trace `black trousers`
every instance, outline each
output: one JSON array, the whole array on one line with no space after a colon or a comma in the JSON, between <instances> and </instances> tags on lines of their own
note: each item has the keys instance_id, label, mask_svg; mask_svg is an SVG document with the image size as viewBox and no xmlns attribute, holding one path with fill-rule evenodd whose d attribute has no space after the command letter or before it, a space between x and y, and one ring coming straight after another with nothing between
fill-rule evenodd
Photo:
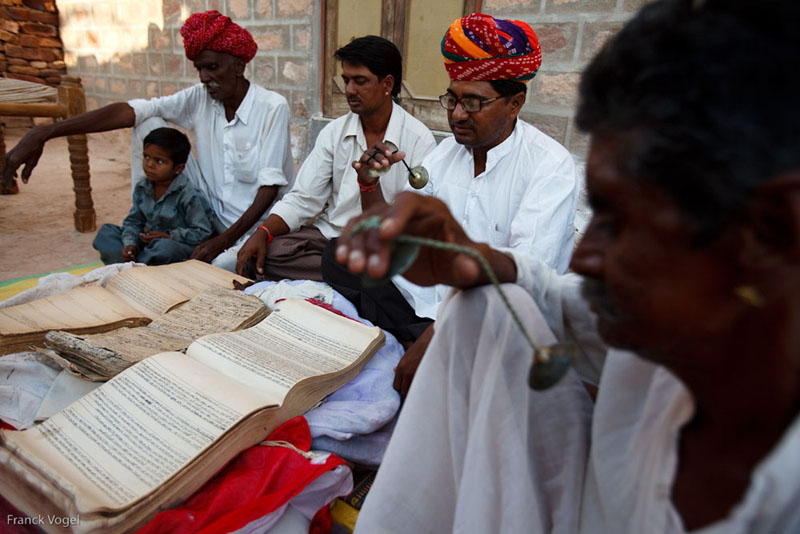
<instances>
[{"instance_id":1,"label":"black trousers","mask_svg":"<svg viewBox=\"0 0 800 534\"><path fill-rule=\"evenodd\" d=\"M322 272L323 280L350 301L356 308L360 316L391 333L402 342L413 342L433 323L432 319L419 317L394 284L390 282L379 287L364 287L359 276L352 273L335 259L337 240L333 239L328 244L322 255Z\"/></svg>"}]
</instances>

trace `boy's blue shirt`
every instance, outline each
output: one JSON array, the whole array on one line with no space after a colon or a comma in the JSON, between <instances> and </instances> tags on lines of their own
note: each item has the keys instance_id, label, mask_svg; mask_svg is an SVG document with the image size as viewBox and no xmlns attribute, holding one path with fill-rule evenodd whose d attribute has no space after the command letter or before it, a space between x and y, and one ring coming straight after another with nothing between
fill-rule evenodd
<instances>
[{"instance_id":1,"label":"boy's blue shirt","mask_svg":"<svg viewBox=\"0 0 800 534\"><path fill-rule=\"evenodd\" d=\"M146 179L139 180L134 189L131 211L122 223L122 245L140 245L139 233L143 232L145 228L169 233L171 239L189 245L197 245L208 239L213 234L213 225L209 217L210 209L207 201L200 191L194 187L182 172L171 183L160 199L155 200L153 183Z\"/></svg>"}]
</instances>

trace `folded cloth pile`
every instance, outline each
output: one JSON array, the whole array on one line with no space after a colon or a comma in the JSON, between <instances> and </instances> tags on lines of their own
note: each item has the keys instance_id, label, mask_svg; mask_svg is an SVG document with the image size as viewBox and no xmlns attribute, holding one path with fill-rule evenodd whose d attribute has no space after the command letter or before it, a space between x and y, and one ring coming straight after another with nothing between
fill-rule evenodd
<instances>
[{"instance_id":1,"label":"folded cloth pile","mask_svg":"<svg viewBox=\"0 0 800 534\"><path fill-rule=\"evenodd\" d=\"M332 451L350 461L377 467L382 460L400 404L399 394L393 389L394 369L405 351L395 337L384 331L386 342L353 380L329 396L323 404L305 414L311 431L313 449ZM327 284L307 281L284 281L279 283L271 282L261 282L246 289L245 293L258 295L268 306L273 306L276 299L289 297L312 298L329 303L342 314L371 326L370 322L360 318L354 306L337 292L333 292ZM327 292L332 292L332 300L328 302L326 298ZM290 287L298 288L297 293L291 294Z\"/></svg>"}]
</instances>

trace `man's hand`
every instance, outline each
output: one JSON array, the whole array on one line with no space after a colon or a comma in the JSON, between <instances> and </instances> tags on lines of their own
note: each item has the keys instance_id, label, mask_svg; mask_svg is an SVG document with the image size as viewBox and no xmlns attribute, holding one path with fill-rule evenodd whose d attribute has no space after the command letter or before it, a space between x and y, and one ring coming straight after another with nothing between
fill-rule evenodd
<instances>
[{"instance_id":1,"label":"man's hand","mask_svg":"<svg viewBox=\"0 0 800 534\"><path fill-rule=\"evenodd\" d=\"M44 127L40 126L32 129L27 133L11 151L6 154L4 173L2 178L4 183L9 187L16 175L18 168L24 164L21 176L23 183L27 183L32 171L37 164L42 154L47 137Z\"/></svg>"},{"instance_id":2,"label":"man's hand","mask_svg":"<svg viewBox=\"0 0 800 534\"><path fill-rule=\"evenodd\" d=\"M256 266L257 278L262 278L264 273L264 264L267 252L267 236L265 232L259 229L249 237L245 243L240 249L237 255L236 272L240 275L245 275L244 270L247 263L251 258L256 257Z\"/></svg>"},{"instance_id":3,"label":"man's hand","mask_svg":"<svg viewBox=\"0 0 800 534\"><path fill-rule=\"evenodd\" d=\"M392 165L400 161L405 157L405 153L401 151L395 151L383 142L377 142L365 151L359 160L353 162L352 166L358 172L358 181L365 185L371 185L379 179L368 175L369 169L388 169Z\"/></svg>"},{"instance_id":4,"label":"man's hand","mask_svg":"<svg viewBox=\"0 0 800 534\"><path fill-rule=\"evenodd\" d=\"M435 326L431 324L420 337L408 348L395 369L395 376L393 384L394 389L398 391L402 398L406 397L417 369L430 342L433 336Z\"/></svg>"},{"instance_id":5,"label":"man's hand","mask_svg":"<svg viewBox=\"0 0 800 534\"><path fill-rule=\"evenodd\" d=\"M127 245L121 250L121 255L123 262L136 261L136 257L138 249L136 245Z\"/></svg>"},{"instance_id":6,"label":"man's hand","mask_svg":"<svg viewBox=\"0 0 800 534\"><path fill-rule=\"evenodd\" d=\"M98 109L47 125L38 126L30 130L11 151L7 153L5 167L2 178L5 184L10 184L20 166L25 165L21 175L22 181L27 182L42 153L45 142L52 138L72 135L106 131L134 126L135 120L135 114L132 108L125 102L117 102Z\"/></svg>"},{"instance_id":7,"label":"man's hand","mask_svg":"<svg viewBox=\"0 0 800 534\"><path fill-rule=\"evenodd\" d=\"M221 253L229 247L226 241L222 235L212 238L196 246L191 254L190 259L195 259L209 263Z\"/></svg>"},{"instance_id":8,"label":"man's hand","mask_svg":"<svg viewBox=\"0 0 800 534\"><path fill-rule=\"evenodd\" d=\"M243 283L235 279L232 280L233 284L233 289L239 291L243 291L249 287L258 283L254 281L250 281Z\"/></svg>"},{"instance_id":9,"label":"man's hand","mask_svg":"<svg viewBox=\"0 0 800 534\"><path fill-rule=\"evenodd\" d=\"M353 219L349 222L338 241L336 256L339 262L345 264L351 272L358 274L365 272L378 280L386 274L389 264L392 240L401 234L417 235L476 249L486 257L492 255L489 246L471 241L443 202L433 197L403 191L391 205L382 204L372 207L359 217ZM469 256L452 251L421 247L415 262L402 276L419 285L428 286L440 283L462 288L471 287L484 282L479 265ZM383 219L380 228L365 231L351 236L350 229L361 219L376 215Z\"/></svg>"},{"instance_id":10,"label":"man's hand","mask_svg":"<svg viewBox=\"0 0 800 534\"><path fill-rule=\"evenodd\" d=\"M140 233L139 236L142 241L145 245L149 244L153 240L159 238L165 239L169 239L170 237L169 233L164 232L156 230L150 230L145 233Z\"/></svg>"}]
</instances>

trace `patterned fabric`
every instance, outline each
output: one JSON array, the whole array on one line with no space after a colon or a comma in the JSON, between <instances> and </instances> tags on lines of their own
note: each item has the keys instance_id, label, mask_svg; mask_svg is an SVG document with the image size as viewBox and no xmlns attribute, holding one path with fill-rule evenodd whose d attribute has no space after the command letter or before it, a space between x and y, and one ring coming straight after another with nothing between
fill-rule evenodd
<instances>
[{"instance_id":1,"label":"patterned fabric","mask_svg":"<svg viewBox=\"0 0 800 534\"><path fill-rule=\"evenodd\" d=\"M532 28L524 22L499 19L480 13L473 13L453 22L442 39L441 48L445 65L451 80L471 80L475 81L508 80L527 82L533 78L541 65L542 54L538 39Z\"/></svg>"},{"instance_id":2,"label":"patterned fabric","mask_svg":"<svg viewBox=\"0 0 800 534\"><path fill-rule=\"evenodd\" d=\"M181 36L183 37L186 56L190 61L203 51L208 50L227 53L241 58L248 62L256 55L257 45L249 32L235 23L228 17L214 10L201 13L196 13L191 15L180 29Z\"/></svg>"}]
</instances>

